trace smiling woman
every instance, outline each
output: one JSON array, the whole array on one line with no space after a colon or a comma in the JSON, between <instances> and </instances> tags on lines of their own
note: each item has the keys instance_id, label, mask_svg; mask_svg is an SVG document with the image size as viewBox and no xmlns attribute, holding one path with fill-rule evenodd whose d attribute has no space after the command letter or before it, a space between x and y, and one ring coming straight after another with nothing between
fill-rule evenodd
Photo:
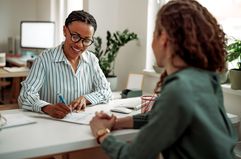
<instances>
[{"instance_id":1,"label":"smiling woman","mask_svg":"<svg viewBox=\"0 0 241 159\"><path fill-rule=\"evenodd\" d=\"M25 81L22 82L22 89L19 98L19 104L22 108L38 112L43 112L55 118L63 118L72 110L78 111L85 108L87 105L92 104L105 103L109 101L111 97L111 91L108 83L103 73L98 64L97 58L87 49L92 42L92 38L97 28L96 20L92 15L82 10L78 10L70 13L66 19L63 31L65 38L64 42L58 46L44 51L36 59ZM65 103L60 102L58 96L59 92L66 99Z\"/></svg>"},{"instance_id":2,"label":"smiling woman","mask_svg":"<svg viewBox=\"0 0 241 159\"><path fill-rule=\"evenodd\" d=\"M64 34L66 38L64 45L64 53L67 58L73 67L74 69L74 71L76 71L80 58L79 58L82 53L93 43L92 38L96 28L95 28L92 26L83 22L78 21L74 21L70 23L66 22L66 24L64 27Z\"/></svg>"}]
</instances>

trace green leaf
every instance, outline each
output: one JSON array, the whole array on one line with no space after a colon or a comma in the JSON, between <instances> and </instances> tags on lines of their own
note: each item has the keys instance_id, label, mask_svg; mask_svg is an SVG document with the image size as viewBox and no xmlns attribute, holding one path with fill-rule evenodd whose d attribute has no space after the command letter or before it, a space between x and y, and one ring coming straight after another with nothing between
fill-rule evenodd
<instances>
[{"instance_id":1,"label":"green leaf","mask_svg":"<svg viewBox=\"0 0 241 159\"><path fill-rule=\"evenodd\" d=\"M105 75L105 76L112 75L110 74L111 72L114 76L114 62L117 56L119 49L123 46L129 42L133 40L138 40L138 38L137 34L133 32L129 32L128 28L127 30L126 28L125 30L121 32L119 31L112 33L109 31L106 32L106 48L102 47L102 39L99 37L94 38L94 51L92 51L96 56L99 60L99 64L101 68Z\"/></svg>"},{"instance_id":2,"label":"green leaf","mask_svg":"<svg viewBox=\"0 0 241 159\"><path fill-rule=\"evenodd\" d=\"M227 57L226 59L230 62L234 61L234 60L238 59L240 63L241 55L241 41L236 39L233 43L229 44L226 49L227 49L228 55L227 53Z\"/></svg>"}]
</instances>

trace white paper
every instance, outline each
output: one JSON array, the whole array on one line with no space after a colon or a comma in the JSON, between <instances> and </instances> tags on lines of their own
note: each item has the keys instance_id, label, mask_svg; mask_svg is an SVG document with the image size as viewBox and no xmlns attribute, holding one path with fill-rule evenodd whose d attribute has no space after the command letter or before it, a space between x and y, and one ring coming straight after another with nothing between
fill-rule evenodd
<instances>
[{"instance_id":1,"label":"white paper","mask_svg":"<svg viewBox=\"0 0 241 159\"><path fill-rule=\"evenodd\" d=\"M16 114L5 114L1 116L4 116L7 120L6 126L5 124L2 128L6 128L11 127L23 125L34 123L36 123L36 121L30 117L27 116L23 114L19 114L20 113Z\"/></svg>"},{"instance_id":2,"label":"white paper","mask_svg":"<svg viewBox=\"0 0 241 159\"><path fill-rule=\"evenodd\" d=\"M71 113L65 116L67 117L64 118L60 120L65 121L75 123L88 125L90 121L95 115L95 113L93 112L86 112L82 111L84 112L78 112L80 113L73 112L71 115Z\"/></svg>"}]
</instances>

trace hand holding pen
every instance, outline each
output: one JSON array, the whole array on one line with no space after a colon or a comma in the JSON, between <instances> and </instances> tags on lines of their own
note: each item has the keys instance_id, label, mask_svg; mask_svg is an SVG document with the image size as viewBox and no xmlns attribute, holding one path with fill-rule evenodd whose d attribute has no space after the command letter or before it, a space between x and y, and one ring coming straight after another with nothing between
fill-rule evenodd
<instances>
[{"instance_id":1,"label":"hand holding pen","mask_svg":"<svg viewBox=\"0 0 241 159\"><path fill-rule=\"evenodd\" d=\"M58 95L60 102L66 105L69 109L71 114L72 114L72 108L68 106L67 105L67 104L63 96L59 93L58 94Z\"/></svg>"},{"instance_id":2,"label":"hand holding pen","mask_svg":"<svg viewBox=\"0 0 241 159\"><path fill-rule=\"evenodd\" d=\"M57 103L55 104L51 104L47 105L42 108L42 111L47 114L54 118L60 119L64 118L67 114L71 112L69 108L69 106L68 108L65 104L61 103Z\"/></svg>"}]
</instances>

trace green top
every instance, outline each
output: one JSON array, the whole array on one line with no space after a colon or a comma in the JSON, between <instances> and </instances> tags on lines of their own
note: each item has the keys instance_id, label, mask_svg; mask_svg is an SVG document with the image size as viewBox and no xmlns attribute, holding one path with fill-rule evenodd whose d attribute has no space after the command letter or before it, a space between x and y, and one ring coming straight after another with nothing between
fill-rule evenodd
<instances>
[{"instance_id":1,"label":"green top","mask_svg":"<svg viewBox=\"0 0 241 159\"><path fill-rule=\"evenodd\" d=\"M134 127L137 128L141 127L140 131L134 140L130 143L123 142L110 135L103 141L102 146L107 153L114 159L155 159L161 151L165 159L230 159L234 157L232 152L237 139L236 135L234 133L231 123L226 114L223 103L223 97L217 74L194 68L187 68L166 77L160 96L157 98L155 103L151 112L141 115L137 115L133 117L134 121Z\"/></svg>"}]
</instances>

